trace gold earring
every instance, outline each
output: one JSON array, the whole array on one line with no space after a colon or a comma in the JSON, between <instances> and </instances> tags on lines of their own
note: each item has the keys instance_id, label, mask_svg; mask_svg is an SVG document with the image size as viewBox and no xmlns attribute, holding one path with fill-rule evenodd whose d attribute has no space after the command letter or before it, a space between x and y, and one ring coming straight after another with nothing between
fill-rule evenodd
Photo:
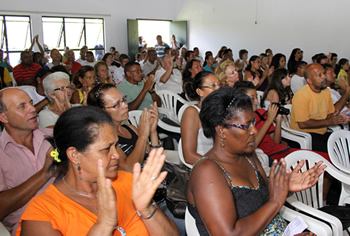
<instances>
[{"instance_id":1,"label":"gold earring","mask_svg":"<svg viewBox=\"0 0 350 236\"><path fill-rule=\"evenodd\" d=\"M220 147L223 148L224 148L225 144L224 143L224 138L222 138L220 143Z\"/></svg>"}]
</instances>

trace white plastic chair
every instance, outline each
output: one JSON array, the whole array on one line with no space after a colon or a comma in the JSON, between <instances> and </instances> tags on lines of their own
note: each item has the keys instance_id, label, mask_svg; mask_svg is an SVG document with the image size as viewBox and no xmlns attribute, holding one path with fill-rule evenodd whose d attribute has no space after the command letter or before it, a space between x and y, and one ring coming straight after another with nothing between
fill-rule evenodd
<instances>
[{"instance_id":1,"label":"white plastic chair","mask_svg":"<svg viewBox=\"0 0 350 236\"><path fill-rule=\"evenodd\" d=\"M171 110L174 115L175 118L174 121L179 124L177 109L177 105L178 101L183 104L193 104L197 102L191 102L187 101L181 97L177 94L171 91L167 90L160 90L156 92L161 99L162 104L162 108L164 108L170 110Z\"/></svg>"},{"instance_id":2,"label":"white plastic chair","mask_svg":"<svg viewBox=\"0 0 350 236\"><path fill-rule=\"evenodd\" d=\"M334 236L338 236L343 235L343 230L342 225L339 219L327 213L318 210L318 208L323 207L323 183L324 173L319 177L319 181L312 187L308 189L299 192L295 192L291 197L287 198L287 202L297 209L310 215L316 218L321 219L327 222L331 225L332 231ZM288 155L285 159L287 164L287 168L291 170L297 166L299 161L303 159L307 160L308 163L301 168L301 172L304 172L313 167L318 161L323 161L323 165L325 165L328 167L324 170L334 178L339 180L342 184L342 189L339 201L339 205L350 202L350 186L346 183L350 183L350 176L343 173L338 170L330 163L318 154L310 151L304 150L299 150L301 151L296 151Z\"/></svg>"},{"instance_id":3,"label":"white plastic chair","mask_svg":"<svg viewBox=\"0 0 350 236\"><path fill-rule=\"evenodd\" d=\"M182 147L182 139L179 140L178 148L179 160L180 158L181 163L188 167L188 168L192 169L193 165L188 163L184 160L184 157Z\"/></svg>"},{"instance_id":4,"label":"white plastic chair","mask_svg":"<svg viewBox=\"0 0 350 236\"><path fill-rule=\"evenodd\" d=\"M310 134L305 132L298 131L290 128L289 126L290 122L290 115L286 116L287 115L284 115L282 121L282 127L281 134L282 138L286 139L299 143L301 149L305 149L312 150L312 138ZM283 106L291 111L292 105L290 104Z\"/></svg>"},{"instance_id":5,"label":"white plastic chair","mask_svg":"<svg viewBox=\"0 0 350 236\"><path fill-rule=\"evenodd\" d=\"M143 111L141 110L132 110L134 111L129 111L129 117L128 122L136 127L138 127L140 117ZM167 124L161 120L159 118L158 120L158 126L163 129L167 131L180 134L180 127L177 127ZM160 139L164 139L168 137L168 135L161 133L158 134ZM178 148L178 144L176 139L173 139L174 147L176 151Z\"/></svg>"},{"instance_id":6,"label":"white plastic chair","mask_svg":"<svg viewBox=\"0 0 350 236\"><path fill-rule=\"evenodd\" d=\"M10 233L9 232L1 222L0 223L0 235L3 236L10 236Z\"/></svg>"},{"instance_id":7,"label":"white plastic chair","mask_svg":"<svg viewBox=\"0 0 350 236\"><path fill-rule=\"evenodd\" d=\"M10 74L12 81L12 86L15 87L17 86L17 83L13 75L13 72L8 73Z\"/></svg>"},{"instance_id":8,"label":"white plastic chair","mask_svg":"<svg viewBox=\"0 0 350 236\"><path fill-rule=\"evenodd\" d=\"M269 158L261 149L257 148L255 151L256 155L260 161L262 168L263 168L266 175L267 176L269 176L270 171L269 162Z\"/></svg>"},{"instance_id":9,"label":"white plastic chair","mask_svg":"<svg viewBox=\"0 0 350 236\"><path fill-rule=\"evenodd\" d=\"M332 231L328 225L313 218L305 215L301 213L284 206L283 205L279 212L283 218L289 222L291 222L295 217L300 216L301 216L308 226L307 229L316 234L317 235L328 236L332 236ZM195 221L195 220L189 212L187 207L186 206L185 219L185 226L187 235L192 236L198 236L200 235L196 226Z\"/></svg>"},{"instance_id":10,"label":"white plastic chair","mask_svg":"<svg viewBox=\"0 0 350 236\"><path fill-rule=\"evenodd\" d=\"M328 147L328 153L330 158L332 162L338 169L347 174L350 174L350 131L340 130L339 131L333 132L330 136L327 143Z\"/></svg>"}]
</instances>

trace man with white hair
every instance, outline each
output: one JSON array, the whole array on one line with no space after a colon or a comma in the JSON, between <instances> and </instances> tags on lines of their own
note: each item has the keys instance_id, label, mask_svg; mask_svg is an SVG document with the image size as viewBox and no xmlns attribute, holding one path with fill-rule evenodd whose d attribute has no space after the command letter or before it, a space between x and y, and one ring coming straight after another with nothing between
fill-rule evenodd
<instances>
[{"instance_id":1,"label":"man with white hair","mask_svg":"<svg viewBox=\"0 0 350 236\"><path fill-rule=\"evenodd\" d=\"M0 91L0 121L4 125L4 129L0 134L0 220L13 236L19 221L27 203L37 194L43 192L50 184L54 182L57 176L55 169L49 169L53 158L50 154L50 143L45 140L46 136L52 135L52 130L48 129L38 128L37 115L31 99L27 93L17 88L7 88Z\"/></svg>"},{"instance_id":2,"label":"man with white hair","mask_svg":"<svg viewBox=\"0 0 350 236\"><path fill-rule=\"evenodd\" d=\"M165 55L163 58L162 64L162 68L159 69L155 74L155 84L156 82L155 89L156 91L161 90L168 90L172 91L176 93L181 93L182 91L182 76L181 72L177 69L172 67L174 63L173 59L175 59L169 55Z\"/></svg>"}]
</instances>

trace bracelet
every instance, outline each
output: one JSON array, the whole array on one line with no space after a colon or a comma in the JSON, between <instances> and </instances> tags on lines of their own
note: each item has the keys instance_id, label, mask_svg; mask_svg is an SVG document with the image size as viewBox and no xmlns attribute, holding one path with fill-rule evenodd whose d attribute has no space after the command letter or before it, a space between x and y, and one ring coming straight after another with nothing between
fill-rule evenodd
<instances>
[{"instance_id":1,"label":"bracelet","mask_svg":"<svg viewBox=\"0 0 350 236\"><path fill-rule=\"evenodd\" d=\"M158 148L162 147L162 143L160 140L158 145L150 145L151 148Z\"/></svg>"},{"instance_id":2,"label":"bracelet","mask_svg":"<svg viewBox=\"0 0 350 236\"><path fill-rule=\"evenodd\" d=\"M155 93L154 89L153 91L148 92L151 94Z\"/></svg>"},{"instance_id":3,"label":"bracelet","mask_svg":"<svg viewBox=\"0 0 350 236\"><path fill-rule=\"evenodd\" d=\"M121 236L126 236L126 232L122 227L118 226L117 227L116 225L115 230L118 230L120 232Z\"/></svg>"},{"instance_id":4,"label":"bracelet","mask_svg":"<svg viewBox=\"0 0 350 236\"><path fill-rule=\"evenodd\" d=\"M153 211L150 215L146 217L141 215L139 211L137 210L136 212L138 216L144 219L148 219L152 218L158 208L158 207L155 201L152 199L152 205L154 206L154 210Z\"/></svg>"}]
</instances>

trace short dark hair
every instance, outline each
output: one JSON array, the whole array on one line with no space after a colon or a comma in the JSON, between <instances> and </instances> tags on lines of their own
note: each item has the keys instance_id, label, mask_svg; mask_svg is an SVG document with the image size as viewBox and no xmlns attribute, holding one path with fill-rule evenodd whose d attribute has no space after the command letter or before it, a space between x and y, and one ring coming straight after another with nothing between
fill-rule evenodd
<instances>
[{"instance_id":1,"label":"short dark hair","mask_svg":"<svg viewBox=\"0 0 350 236\"><path fill-rule=\"evenodd\" d=\"M128 55L124 54L121 54L119 57L119 61L122 62L122 60L126 59L130 59Z\"/></svg>"},{"instance_id":2,"label":"short dark hair","mask_svg":"<svg viewBox=\"0 0 350 236\"><path fill-rule=\"evenodd\" d=\"M334 57L338 57L339 56L335 53L331 53L331 59L332 61Z\"/></svg>"},{"instance_id":3,"label":"short dark hair","mask_svg":"<svg viewBox=\"0 0 350 236\"><path fill-rule=\"evenodd\" d=\"M234 86L234 88L245 93L249 89L256 89L255 85L250 81L237 81Z\"/></svg>"},{"instance_id":4,"label":"short dark hair","mask_svg":"<svg viewBox=\"0 0 350 236\"><path fill-rule=\"evenodd\" d=\"M112 48L115 52L116 48L112 46L111 48L110 46L110 50L112 50Z\"/></svg>"},{"instance_id":5,"label":"short dark hair","mask_svg":"<svg viewBox=\"0 0 350 236\"><path fill-rule=\"evenodd\" d=\"M35 75L34 78L35 87L37 87L37 82L36 78L38 78L38 77L42 79L45 76L50 73L52 73L56 72L50 69L46 69L42 68L43 69L38 70Z\"/></svg>"},{"instance_id":6,"label":"short dark hair","mask_svg":"<svg viewBox=\"0 0 350 236\"><path fill-rule=\"evenodd\" d=\"M125 74L130 71L132 66L140 66L140 64L138 62L130 61L129 62L125 64L124 68Z\"/></svg>"},{"instance_id":7,"label":"short dark hair","mask_svg":"<svg viewBox=\"0 0 350 236\"><path fill-rule=\"evenodd\" d=\"M239 52L239 57L242 61L243 57L243 55L249 52L245 49L241 49Z\"/></svg>"},{"instance_id":8,"label":"short dark hair","mask_svg":"<svg viewBox=\"0 0 350 236\"><path fill-rule=\"evenodd\" d=\"M106 59L109 57L107 56L112 56L113 57L112 53L108 53L110 52L107 53L106 52L102 58L102 61L106 62Z\"/></svg>"},{"instance_id":9,"label":"short dark hair","mask_svg":"<svg viewBox=\"0 0 350 236\"><path fill-rule=\"evenodd\" d=\"M230 87L222 87L217 90L209 94L204 100L202 104L200 114L200 118L205 137L214 139L216 132L215 128L218 126L223 126L226 121L237 118L239 112L245 111L249 111L253 112L252 103L250 97L243 93L238 91L234 88Z\"/></svg>"},{"instance_id":10,"label":"short dark hair","mask_svg":"<svg viewBox=\"0 0 350 236\"><path fill-rule=\"evenodd\" d=\"M53 160L50 168L58 167L65 172L68 170L69 162L66 152L69 147L75 147L79 152L83 152L87 149L89 145L93 144L96 140L99 134L99 129L102 125L106 124L114 126L112 118L105 112L99 108L87 106L80 106L78 107L74 107L68 110L61 114L56 123L53 132L53 137L47 138L47 139L55 149L57 149L59 156L60 162Z\"/></svg>"},{"instance_id":11,"label":"short dark hair","mask_svg":"<svg viewBox=\"0 0 350 236\"><path fill-rule=\"evenodd\" d=\"M94 55L92 51L88 51L87 50L86 55L89 54L91 54L93 56Z\"/></svg>"},{"instance_id":12,"label":"short dark hair","mask_svg":"<svg viewBox=\"0 0 350 236\"><path fill-rule=\"evenodd\" d=\"M327 56L323 54L323 55L318 56L316 60L317 62L317 63L321 64L321 60L325 59L329 59L328 58Z\"/></svg>"}]
</instances>

